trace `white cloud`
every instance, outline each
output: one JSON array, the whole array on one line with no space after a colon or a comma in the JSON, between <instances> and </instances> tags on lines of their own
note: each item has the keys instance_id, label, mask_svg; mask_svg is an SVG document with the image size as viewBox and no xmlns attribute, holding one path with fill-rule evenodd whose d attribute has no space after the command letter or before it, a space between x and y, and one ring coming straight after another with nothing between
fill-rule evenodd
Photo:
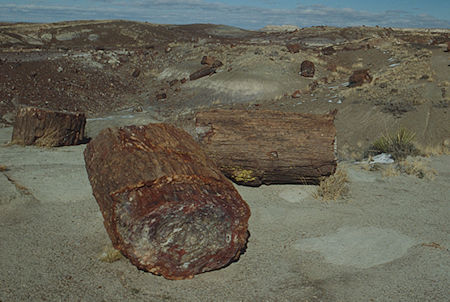
<instances>
[{"instance_id":1,"label":"white cloud","mask_svg":"<svg viewBox=\"0 0 450 302\"><path fill-rule=\"evenodd\" d=\"M319 25L342 26L356 26L354 25L405 27L433 27L450 28L449 20L441 20L425 14L419 14L415 15L404 11L387 10L381 13L377 13L365 11L360 11L350 8L333 8L321 5L303 6L298 6L294 9L283 9L228 5L221 3L212 3L201 0L132 0L128 1L106 0L91 1L91 6L87 7L76 5L38 5L0 4L0 21L12 21L47 22L80 19L126 19L159 23L187 24L192 23L209 23L224 24L253 29L257 29L269 24L281 25L286 24L291 24L303 27Z\"/></svg>"}]
</instances>

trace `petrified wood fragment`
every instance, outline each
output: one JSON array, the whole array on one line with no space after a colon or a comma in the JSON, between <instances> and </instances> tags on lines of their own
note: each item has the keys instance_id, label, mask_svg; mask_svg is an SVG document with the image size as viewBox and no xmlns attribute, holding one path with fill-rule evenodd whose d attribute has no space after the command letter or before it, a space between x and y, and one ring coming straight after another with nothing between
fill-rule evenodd
<instances>
[{"instance_id":1,"label":"petrified wood fragment","mask_svg":"<svg viewBox=\"0 0 450 302\"><path fill-rule=\"evenodd\" d=\"M84 153L87 170L94 194L104 218L104 224L115 248L119 250L138 268L172 279L192 278L195 274L220 268L237 259L244 248L248 237L247 229L250 210L231 183L218 169L189 134L173 126L165 124L152 124L145 126L133 126L105 129L88 144Z\"/></svg>"},{"instance_id":2,"label":"petrified wood fragment","mask_svg":"<svg viewBox=\"0 0 450 302\"><path fill-rule=\"evenodd\" d=\"M189 78L191 81L196 80L203 77L213 74L216 71L217 67L209 66L202 68L191 74Z\"/></svg>"},{"instance_id":3,"label":"petrified wood fragment","mask_svg":"<svg viewBox=\"0 0 450 302\"><path fill-rule=\"evenodd\" d=\"M360 69L362 70L357 70L353 72L349 79L349 83L348 87L354 87L361 86L365 83L371 83L372 79L373 79L371 75L369 74L369 70L367 69Z\"/></svg>"},{"instance_id":4,"label":"petrified wood fragment","mask_svg":"<svg viewBox=\"0 0 450 302\"><path fill-rule=\"evenodd\" d=\"M196 133L207 154L213 159L225 175L237 183L252 186L258 186L262 184L305 183L317 184L321 177L334 173L336 168L335 147L335 140L336 130L334 124L335 111L328 114L320 115L291 113L265 110L250 111L240 110L212 110L196 114Z\"/></svg>"},{"instance_id":5,"label":"petrified wood fragment","mask_svg":"<svg viewBox=\"0 0 450 302\"><path fill-rule=\"evenodd\" d=\"M28 145L34 145L50 147L74 145L86 142L85 131L86 118L84 113L65 112L61 112L31 107L21 107L18 111L15 119L11 143L15 144Z\"/></svg>"},{"instance_id":6,"label":"petrified wood fragment","mask_svg":"<svg viewBox=\"0 0 450 302\"><path fill-rule=\"evenodd\" d=\"M301 68L300 74L305 77L314 77L315 70L315 66L313 62L306 60L301 63Z\"/></svg>"}]
</instances>

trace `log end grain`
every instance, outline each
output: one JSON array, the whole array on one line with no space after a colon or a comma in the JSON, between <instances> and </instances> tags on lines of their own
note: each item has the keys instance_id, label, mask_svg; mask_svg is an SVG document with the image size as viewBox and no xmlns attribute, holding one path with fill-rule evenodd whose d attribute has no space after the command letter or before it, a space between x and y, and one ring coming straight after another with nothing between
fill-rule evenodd
<instances>
[{"instance_id":1,"label":"log end grain","mask_svg":"<svg viewBox=\"0 0 450 302\"><path fill-rule=\"evenodd\" d=\"M238 259L246 244L248 235L247 229L250 211L247 205L229 183L221 183L214 179L209 179L198 176L186 175L163 177L154 181L142 183L127 187L111 194L114 201L114 216L117 218L111 226L122 240L115 246L136 266L141 269L174 280L191 278L196 274L221 268Z\"/></svg>"}]
</instances>

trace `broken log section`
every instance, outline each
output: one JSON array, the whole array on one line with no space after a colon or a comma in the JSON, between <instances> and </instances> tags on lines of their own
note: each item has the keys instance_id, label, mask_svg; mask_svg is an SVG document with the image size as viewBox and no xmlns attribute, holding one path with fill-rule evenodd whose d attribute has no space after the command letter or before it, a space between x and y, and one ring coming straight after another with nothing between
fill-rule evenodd
<instances>
[{"instance_id":1,"label":"broken log section","mask_svg":"<svg viewBox=\"0 0 450 302\"><path fill-rule=\"evenodd\" d=\"M33 107L20 107L15 118L11 143L25 145L33 145L51 147L75 145L86 142L85 131L86 118L84 113L65 112L61 112Z\"/></svg>"},{"instance_id":2,"label":"broken log section","mask_svg":"<svg viewBox=\"0 0 450 302\"><path fill-rule=\"evenodd\" d=\"M334 122L336 111L322 115L292 113L264 110L249 111L243 110L214 110L196 113L196 132L199 141L208 155L212 158L225 175L238 184L253 186L258 186L262 184L282 184L286 183L297 184L317 184L323 176L328 176L335 172L336 167L335 148L334 144L336 133Z\"/></svg>"},{"instance_id":3,"label":"broken log section","mask_svg":"<svg viewBox=\"0 0 450 302\"><path fill-rule=\"evenodd\" d=\"M232 184L206 155L190 135L182 130L168 124L150 124L146 126L131 126L120 128L109 128L104 130L88 144L84 153L86 167L93 192L104 218L104 225L115 248L119 250L137 267L169 279L181 279L192 278L195 274L220 268L237 259L244 248L248 237L247 229L250 210Z\"/></svg>"}]
</instances>

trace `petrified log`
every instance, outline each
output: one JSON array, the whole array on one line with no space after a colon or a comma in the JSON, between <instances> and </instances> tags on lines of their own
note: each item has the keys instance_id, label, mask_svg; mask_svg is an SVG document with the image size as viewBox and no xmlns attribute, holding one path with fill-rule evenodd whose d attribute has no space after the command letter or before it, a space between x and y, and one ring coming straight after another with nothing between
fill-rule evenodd
<instances>
[{"instance_id":1,"label":"petrified log","mask_svg":"<svg viewBox=\"0 0 450 302\"><path fill-rule=\"evenodd\" d=\"M216 71L217 67L209 66L202 68L199 70L198 70L190 75L189 78L191 81L196 80L203 77L213 74Z\"/></svg>"},{"instance_id":2,"label":"petrified log","mask_svg":"<svg viewBox=\"0 0 450 302\"><path fill-rule=\"evenodd\" d=\"M109 128L104 130L88 144L84 153L86 167L93 192L104 218L104 225L115 248L119 250L137 267L169 279L181 279L192 278L195 274L220 268L237 259L245 247L248 236L247 228L250 210L230 181L226 178L189 134L182 130L168 124L151 124L146 126L131 126L120 128Z\"/></svg>"},{"instance_id":3,"label":"petrified log","mask_svg":"<svg viewBox=\"0 0 450 302\"><path fill-rule=\"evenodd\" d=\"M11 143L15 144L28 145L34 145L50 147L74 145L86 142L85 131L86 118L84 113L65 112L61 112L31 107L21 107L18 111L15 119Z\"/></svg>"},{"instance_id":4,"label":"petrified log","mask_svg":"<svg viewBox=\"0 0 450 302\"><path fill-rule=\"evenodd\" d=\"M196 114L196 133L207 154L213 159L224 174L238 184L253 186L258 186L262 184L305 183L315 184L319 183L321 177L330 175L335 172L336 167L335 148L334 144L336 132L334 124L335 111L324 115L302 114L263 110L252 111L238 110L212 110Z\"/></svg>"}]
</instances>

